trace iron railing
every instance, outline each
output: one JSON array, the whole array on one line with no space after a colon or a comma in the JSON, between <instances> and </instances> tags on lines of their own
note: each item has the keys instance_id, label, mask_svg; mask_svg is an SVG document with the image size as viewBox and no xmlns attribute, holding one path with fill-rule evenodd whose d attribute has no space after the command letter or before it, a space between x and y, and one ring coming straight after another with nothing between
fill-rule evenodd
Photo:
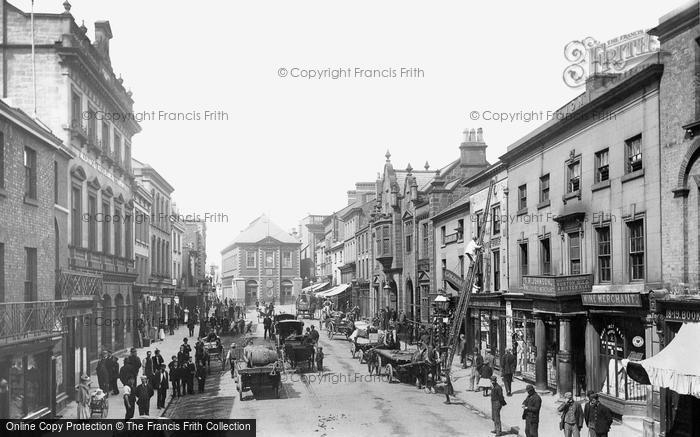
<instances>
[{"instance_id":1,"label":"iron railing","mask_svg":"<svg viewBox=\"0 0 700 437\"><path fill-rule=\"evenodd\" d=\"M57 288L57 297L64 299L70 299L78 296L82 297L89 296L87 297L101 296L103 285L102 275L70 270L59 270L56 286Z\"/></svg>"},{"instance_id":2,"label":"iron railing","mask_svg":"<svg viewBox=\"0 0 700 437\"><path fill-rule=\"evenodd\" d=\"M0 303L0 344L8 344L29 339L37 339L43 337L48 337L63 333L63 316L67 300L55 300L53 301L19 302L13 303Z\"/></svg>"}]
</instances>

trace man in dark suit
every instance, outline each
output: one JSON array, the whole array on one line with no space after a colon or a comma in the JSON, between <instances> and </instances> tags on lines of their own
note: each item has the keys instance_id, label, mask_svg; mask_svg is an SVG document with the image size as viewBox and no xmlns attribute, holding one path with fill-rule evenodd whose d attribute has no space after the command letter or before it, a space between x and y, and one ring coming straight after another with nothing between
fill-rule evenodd
<instances>
[{"instance_id":1,"label":"man in dark suit","mask_svg":"<svg viewBox=\"0 0 700 437\"><path fill-rule=\"evenodd\" d=\"M165 409L165 400L167 395L168 383L168 375L165 364L162 364L158 370L154 377L154 387L157 391L157 408L161 409Z\"/></svg>"},{"instance_id":2,"label":"man in dark suit","mask_svg":"<svg viewBox=\"0 0 700 437\"><path fill-rule=\"evenodd\" d=\"M179 367L177 359L177 356L173 355L172 360L168 365L169 371L169 376L172 386L172 397L178 397L181 395L180 390L180 382Z\"/></svg>"},{"instance_id":3,"label":"man in dark suit","mask_svg":"<svg viewBox=\"0 0 700 437\"><path fill-rule=\"evenodd\" d=\"M141 376L141 384L136 387L135 394L137 398L137 403L139 411L139 415L149 415L150 405L150 400L154 393L147 376Z\"/></svg>"},{"instance_id":4,"label":"man in dark suit","mask_svg":"<svg viewBox=\"0 0 700 437\"><path fill-rule=\"evenodd\" d=\"M104 392L109 394L110 378L110 371L111 365L108 354L107 350L103 350L101 359L97 363L96 371L97 375L99 388Z\"/></svg>"},{"instance_id":5,"label":"man in dark suit","mask_svg":"<svg viewBox=\"0 0 700 437\"><path fill-rule=\"evenodd\" d=\"M507 404L503 396L503 391L501 387L497 382L497 378L495 375L491 377L492 384L491 399L492 419L494 423L494 430L491 432L498 436L505 435L502 431L501 417L500 416L501 408Z\"/></svg>"},{"instance_id":6,"label":"man in dark suit","mask_svg":"<svg viewBox=\"0 0 700 437\"><path fill-rule=\"evenodd\" d=\"M268 314L264 318L263 322L264 328L264 339L266 339L270 332L270 329L272 325L272 320Z\"/></svg>"},{"instance_id":7,"label":"man in dark suit","mask_svg":"<svg viewBox=\"0 0 700 437\"><path fill-rule=\"evenodd\" d=\"M529 384L525 387L528 394L526 399L522 402L523 412L522 417L525 421L525 433L526 437L538 437L539 414L541 406L541 398L535 391L534 387Z\"/></svg>"},{"instance_id":8,"label":"man in dark suit","mask_svg":"<svg viewBox=\"0 0 700 437\"><path fill-rule=\"evenodd\" d=\"M508 348L505 353L501 359L501 364L502 376L507 396L512 396L512 386L511 388L514 373L516 368L516 361L515 357Z\"/></svg>"},{"instance_id":9,"label":"man in dark suit","mask_svg":"<svg viewBox=\"0 0 700 437\"><path fill-rule=\"evenodd\" d=\"M191 356L185 368L185 376L187 380L187 391L189 395L194 394L194 378L195 380L196 367L192 360Z\"/></svg>"},{"instance_id":10,"label":"man in dark suit","mask_svg":"<svg viewBox=\"0 0 700 437\"><path fill-rule=\"evenodd\" d=\"M589 429L589 433L591 437L607 437L613 421L611 410L601 403L600 404L598 393L589 390L588 395L589 401L584 408L584 417L586 424Z\"/></svg>"},{"instance_id":11,"label":"man in dark suit","mask_svg":"<svg viewBox=\"0 0 700 437\"><path fill-rule=\"evenodd\" d=\"M108 351L108 357L110 361L110 387L112 391L112 394L116 395L119 394L118 384L119 374L120 369L119 364L117 357L113 355L111 351Z\"/></svg>"}]
</instances>

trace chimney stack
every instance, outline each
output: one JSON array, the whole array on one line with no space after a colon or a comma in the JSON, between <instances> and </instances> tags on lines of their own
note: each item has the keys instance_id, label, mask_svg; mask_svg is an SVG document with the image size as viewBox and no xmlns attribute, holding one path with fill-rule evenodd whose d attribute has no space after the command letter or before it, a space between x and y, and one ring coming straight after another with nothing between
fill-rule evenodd
<instances>
[{"instance_id":1,"label":"chimney stack","mask_svg":"<svg viewBox=\"0 0 700 437\"><path fill-rule=\"evenodd\" d=\"M109 42L113 37L109 21L96 21L94 25L95 27L95 39L94 44L102 57L109 62Z\"/></svg>"},{"instance_id":2,"label":"chimney stack","mask_svg":"<svg viewBox=\"0 0 700 437\"><path fill-rule=\"evenodd\" d=\"M464 177L469 177L477 173L488 166L485 153L487 145L484 141L482 128L475 129L466 129L463 131L464 135L464 141L460 146L460 166L464 171Z\"/></svg>"}]
</instances>

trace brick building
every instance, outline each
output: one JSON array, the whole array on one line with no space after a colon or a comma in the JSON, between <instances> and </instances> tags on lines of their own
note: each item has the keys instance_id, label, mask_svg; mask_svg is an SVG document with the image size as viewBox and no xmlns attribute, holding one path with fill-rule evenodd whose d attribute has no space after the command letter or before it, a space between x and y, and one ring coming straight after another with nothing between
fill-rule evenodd
<instances>
[{"instance_id":1,"label":"brick building","mask_svg":"<svg viewBox=\"0 0 700 437\"><path fill-rule=\"evenodd\" d=\"M664 69L659 91L661 168L661 210L662 218L660 262L664 287L650 294L651 315L649 324L655 328L656 334L653 338L653 352L673 353L674 338L684 324L697 322L700 318L700 136L700 45L700 3L692 1L661 17L658 26L649 32L659 37ZM644 436L669 435L689 436L700 434L700 400L690 395L681 395L667 388L654 387L653 396L648 402L644 426ZM677 361L681 362L685 351L676 349Z\"/></svg>"},{"instance_id":2,"label":"brick building","mask_svg":"<svg viewBox=\"0 0 700 437\"><path fill-rule=\"evenodd\" d=\"M58 230L64 233L59 238L68 242L67 263L60 262L59 284L71 297L66 315L68 330L66 341L67 352L61 365L66 387L73 387L80 373L88 373L96 363L99 349L121 350L132 346L128 323L115 322L131 320L132 287L136 276L133 261L133 204L131 192L131 138L142 129L134 119L109 120L101 115L109 113L130 114L133 109L133 99L112 68L108 47L113 35L108 21L96 21L94 42L89 39L86 28L78 24L71 13L71 5L65 1L63 13L34 13L34 35L32 39L30 14L3 0L0 4L0 18L5 26L0 54L2 61L0 75L3 96L28 113L34 113L60 138L73 155L67 171L58 175L70 194L67 206L69 225ZM32 71L31 41L35 44L36 83L28 72Z\"/></svg>"},{"instance_id":3,"label":"brick building","mask_svg":"<svg viewBox=\"0 0 700 437\"><path fill-rule=\"evenodd\" d=\"M294 303L301 289L299 253L301 244L298 240L275 224L267 216L262 215L249 224L233 241L222 250L222 283L225 287L232 283L234 300L253 306L256 300L268 302L272 301L278 304L289 304Z\"/></svg>"},{"instance_id":4,"label":"brick building","mask_svg":"<svg viewBox=\"0 0 700 437\"><path fill-rule=\"evenodd\" d=\"M72 157L60 140L22 111L11 108L0 100L0 378L8 381L10 401L6 411L0 411L0 418L34 418L47 416L56 411L57 402L62 403L67 393L72 394L72 385L66 381L67 372L63 372L67 352L72 353L66 342L63 318L71 291L58 285L61 262L67 260L68 248L66 238L60 231L66 225L67 187L62 175L67 173L68 160Z\"/></svg>"}]
</instances>

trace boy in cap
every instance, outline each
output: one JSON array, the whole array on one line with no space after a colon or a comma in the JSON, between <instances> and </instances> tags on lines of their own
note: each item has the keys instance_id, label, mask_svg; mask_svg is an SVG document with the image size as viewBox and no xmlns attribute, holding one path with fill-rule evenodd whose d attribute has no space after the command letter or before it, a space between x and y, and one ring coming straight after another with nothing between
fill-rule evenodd
<instances>
[{"instance_id":1,"label":"boy in cap","mask_svg":"<svg viewBox=\"0 0 700 437\"><path fill-rule=\"evenodd\" d=\"M324 356L323 349L322 347L318 347L315 358L316 360L316 366L318 371L321 372L323 371L323 360Z\"/></svg>"}]
</instances>

